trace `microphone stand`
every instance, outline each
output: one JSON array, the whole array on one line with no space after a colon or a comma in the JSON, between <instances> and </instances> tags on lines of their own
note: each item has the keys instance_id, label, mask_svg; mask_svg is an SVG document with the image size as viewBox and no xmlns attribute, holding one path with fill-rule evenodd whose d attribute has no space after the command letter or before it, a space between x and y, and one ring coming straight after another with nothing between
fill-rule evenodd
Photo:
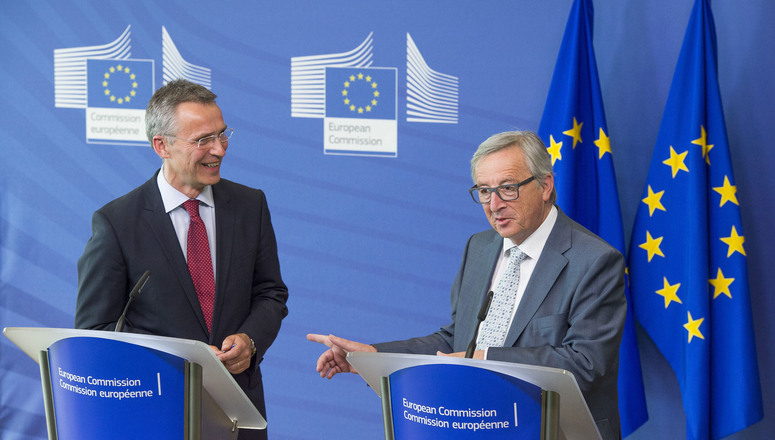
<instances>
[{"instance_id":1,"label":"microphone stand","mask_svg":"<svg viewBox=\"0 0 775 440\"><path fill-rule=\"evenodd\" d=\"M473 337L468 346L465 354L465 358L472 358L475 350L476 345L476 341L478 337L479 328L484 320L485 320L488 313L493 296L493 291L489 291L485 298L478 314L478 321L474 333Z\"/></svg>"}]
</instances>

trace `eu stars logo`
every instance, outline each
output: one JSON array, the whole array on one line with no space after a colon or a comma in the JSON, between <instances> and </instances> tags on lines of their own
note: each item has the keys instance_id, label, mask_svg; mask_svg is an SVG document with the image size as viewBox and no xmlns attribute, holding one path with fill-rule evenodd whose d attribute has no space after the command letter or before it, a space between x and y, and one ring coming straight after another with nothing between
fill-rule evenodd
<instances>
[{"instance_id":1,"label":"eu stars logo","mask_svg":"<svg viewBox=\"0 0 775 440\"><path fill-rule=\"evenodd\" d=\"M144 117L146 105L155 89L153 78L153 60L112 59L86 59L88 91L86 121L86 134L87 142L98 143L138 145L147 145Z\"/></svg>"},{"instance_id":2,"label":"eu stars logo","mask_svg":"<svg viewBox=\"0 0 775 440\"><path fill-rule=\"evenodd\" d=\"M396 110L397 104L396 68L349 68L325 67L325 89L324 148L326 154L353 155L364 155L397 157L397 123Z\"/></svg>"},{"instance_id":3,"label":"eu stars logo","mask_svg":"<svg viewBox=\"0 0 775 440\"><path fill-rule=\"evenodd\" d=\"M137 95L137 89L139 85L137 81L136 74L132 72L131 68L119 62L114 66L110 66L107 71L103 74L104 78L101 84L104 90L104 95L111 102L119 105L128 104ZM117 88L124 90L118 91L114 90ZM116 83L117 87L112 86Z\"/></svg>"}]
</instances>

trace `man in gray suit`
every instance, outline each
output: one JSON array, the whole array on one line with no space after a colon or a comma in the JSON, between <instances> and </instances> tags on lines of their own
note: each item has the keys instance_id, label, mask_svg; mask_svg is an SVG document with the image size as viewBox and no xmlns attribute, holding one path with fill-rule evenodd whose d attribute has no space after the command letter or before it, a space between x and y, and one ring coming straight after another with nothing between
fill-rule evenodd
<instances>
[{"instance_id":1,"label":"man in gray suit","mask_svg":"<svg viewBox=\"0 0 775 440\"><path fill-rule=\"evenodd\" d=\"M541 140L533 132L506 132L494 135L481 144L471 160L472 176L475 184L470 191L474 201L481 204L493 229L473 235L469 240L451 292L452 322L431 335L400 341L369 345L328 335L308 334L308 339L331 347L318 358L317 369L321 376L330 378L341 372L358 373L346 360L347 351L371 351L462 356L474 333L479 309L488 291L495 291L490 312L481 326L474 358L538 365L564 369L573 373L582 391L602 437L607 440L620 438L617 392L618 355L626 312L624 289L624 259L620 253L601 239L568 217L555 205L556 197L550 156Z\"/></svg>"}]
</instances>

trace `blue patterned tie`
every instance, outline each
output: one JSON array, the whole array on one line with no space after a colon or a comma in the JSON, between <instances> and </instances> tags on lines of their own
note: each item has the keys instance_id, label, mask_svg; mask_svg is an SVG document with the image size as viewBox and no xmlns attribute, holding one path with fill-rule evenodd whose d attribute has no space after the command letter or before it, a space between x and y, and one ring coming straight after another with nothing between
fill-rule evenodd
<instances>
[{"instance_id":1,"label":"blue patterned tie","mask_svg":"<svg viewBox=\"0 0 775 440\"><path fill-rule=\"evenodd\" d=\"M477 350L482 350L488 347L499 347L503 346L509 327L515 305L520 277L520 264L528 256L517 247L509 249L509 262L505 272L495 288L491 306L486 319L482 324L477 342Z\"/></svg>"}]
</instances>

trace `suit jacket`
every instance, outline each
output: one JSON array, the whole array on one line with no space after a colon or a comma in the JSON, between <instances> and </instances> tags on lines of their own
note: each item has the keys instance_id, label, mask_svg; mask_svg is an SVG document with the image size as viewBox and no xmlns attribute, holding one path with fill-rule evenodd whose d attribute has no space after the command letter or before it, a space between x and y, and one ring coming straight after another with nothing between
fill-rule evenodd
<instances>
[{"instance_id":1,"label":"suit jacket","mask_svg":"<svg viewBox=\"0 0 775 440\"><path fill-rule=\"evenodd\" d=\"M620 439L617 384L619 347L626 313L626 301L624 293L624 260L621 254L601 239L558 210L558 217L534 270L506 338L504 347L490 347L487 359L562 368L573 373L604 439ZM493 229L472 236L467 243L462 262L451 292L452 322L429 336L374 345L378 351L435 354L436 350L448 353L465 351L474 333L479 309L489 288L503 240Z\"/></svg>"},{"instance_id":2,"label":"suit jacket","mask_svg":"<svg viewBox=\"0 0 775 440\"><path fill-rule=\"evenodd\" d=\"M264 192L222 179L212 187L215 204L216 244L216 292L211 333L208 332L186 261L169 216L165 211L155 176L138 188L98 209L92 218L92 234L78 263L79 284L74 327L104 330L113 330L128 298L128 293L146 270L152 271L147 284L130 306L124 327L126 331L198 340L219 347L226 336L245 332L255 343L257 351L250 368L234 378L262 414L266 415L259 363L279 332L281 321L287 314L287 289L281 278L276 242Z\"/></svg>"}]
</instances>

